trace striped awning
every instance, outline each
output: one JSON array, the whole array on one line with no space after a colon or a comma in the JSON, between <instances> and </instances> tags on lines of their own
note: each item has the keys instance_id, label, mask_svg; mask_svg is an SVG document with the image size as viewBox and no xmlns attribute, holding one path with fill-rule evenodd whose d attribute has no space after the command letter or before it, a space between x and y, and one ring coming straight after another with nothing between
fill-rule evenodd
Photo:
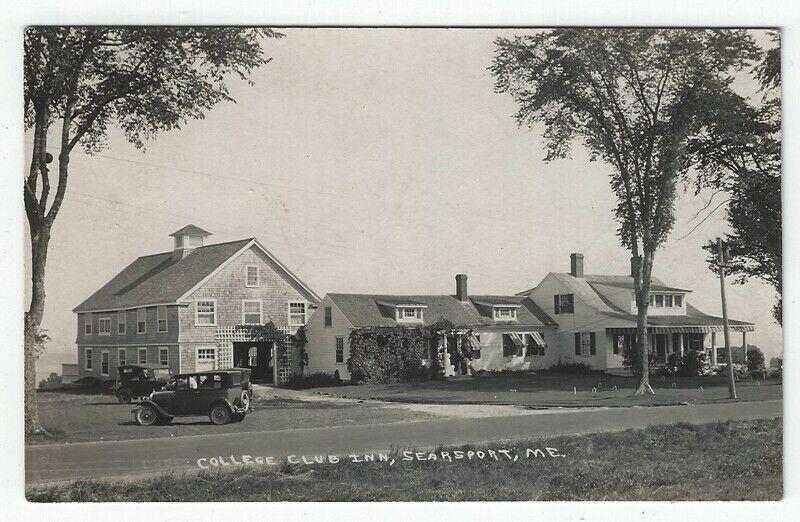
<instances>
[{"instance_id":1,"label":"striped awning","mask_svg":"<svg viewBox=\"0 0 800 522\"><path fill-rule=\"evenodd\" d=\"M546 344L543 337L541 333L537 332L531 332L531 334L530 334L534 340L535 343L540 347L545 348Z\"/></svg>"},{"instance_id":2,"label":"striped awning","mask_svg":"<svg viewBox=\"0 0 800 522\"><path fill-rule=\"evenodd\" d=\"M524 346L524 342L522 338L518 333L513 332L508 334L513 342L517 348L523 348Z\"/></svg>"},{"instance_id":3,"label":"striped awning","mask_svg":"<svg viewBox=\"0 0 800 522\"><path fill-rule=\"evenodd\" d=\"M473 332L470 332L468 337L471 348L475 350L479 350L481 347L480 342L476 336Z\"/></svg>"},{"instance_id":4,"label":"striped awning","mask_svg":"<svg viewBox=\"0 0 800 522\"><path fill-rule=\"evenodd\" d=\"M704 325L702 326L692 325L690 326L648 326L648 332L652 334L675 333L702 333L721 332L725 329L723 325ZM636 334L636 327L616 327L612 328L606 328L606 333L613 335ZM729 330L736 332L745 332L754 331L754 325L730 325Z\"/></svg>"}]
</instances>

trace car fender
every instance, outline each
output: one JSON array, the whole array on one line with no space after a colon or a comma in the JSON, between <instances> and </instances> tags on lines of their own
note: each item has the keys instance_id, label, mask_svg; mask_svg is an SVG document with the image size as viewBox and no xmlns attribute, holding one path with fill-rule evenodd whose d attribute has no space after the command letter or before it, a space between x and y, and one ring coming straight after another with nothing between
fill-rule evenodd
<instances>
[{"instance_id":1,"label":"car fender","mask_svg":"<svg viewBox=\"0 0 800 522\"><path fill-rule=\"evenodd\" d=\"M149 400L143 400L138 403L137 407L132 410L135 414L142 406L146 405L152 407L160 416L168 418L174 417L168 413L161 407L153 401Z\"/></svg>"},{"instance_id":2,"label":"car fender","mask_svg":"<svg viewBox=\"0 0 800 522\"><path fill-rule=\"evenodd\" d=\"M232 414L240 413L244 413L244 410L235 406L231 401L226 398L220 398L211 403L211 408L212 408L220 404L224 404Z\"/></svg>"}]
</instances>

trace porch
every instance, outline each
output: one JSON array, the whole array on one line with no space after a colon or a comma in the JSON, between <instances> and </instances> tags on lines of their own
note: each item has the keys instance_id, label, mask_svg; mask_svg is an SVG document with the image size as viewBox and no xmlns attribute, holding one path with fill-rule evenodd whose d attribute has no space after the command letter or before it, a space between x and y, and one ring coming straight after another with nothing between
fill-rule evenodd
<instances>
[{"instance_id":1,"label":"porch","mask_svg":"<svg viewBox=\"0 0 800 522\"><path fill-rule=\"evenodd\" d=\"M664 366L670 354L678 354L682 356L687 350L702 351L706 353L710 364L715 367L720 364L725 364L724 357L718 357L718 352L724 352L724 325L707 325L705 326L648 326L648 346L655 366ZM606 332L611 338L614 354L621 354L632 347L636 337L636 327L627 327L625 328L607 328ZM747 347L747 332L754 331L754 327L748 324L730 325L730 334L741 333L741 346ZM731 347L735 347L734 335L730 336Z\"/></svg>"},{"instance_id":2,"label":"porch","mask_svg":"<svg viewBox=\"0 0 800 522\"><path fill-rule=\"evenodd\" d=\"M294 335L297 329L286 327L276 327L284 335L285 355L282 361L278 353L277 342L263 339L262 334L258 327L246 325L239 325L231 327L217 327L216 336L217 349L216 368L221 369L236 367L251 368L251 378L256 382L274 384L282 384L289 380L295 371L294 365L298 363L295 351Z\"/></svg>"}]
</instances>

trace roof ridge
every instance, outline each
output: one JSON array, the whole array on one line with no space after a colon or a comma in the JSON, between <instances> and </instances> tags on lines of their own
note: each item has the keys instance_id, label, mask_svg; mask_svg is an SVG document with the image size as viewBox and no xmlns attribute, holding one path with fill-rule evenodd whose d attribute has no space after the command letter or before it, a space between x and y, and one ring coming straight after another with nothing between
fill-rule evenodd
<instances>
[{"instance_id":1,"label":"roof ridge","mask_svg":"<svg viewBox=\"0 0 800 522\"><path fill-rule=\"evenodd\" d=\"M209 247L225 245L239 242L250 241L257 238L253 237L240 239L222 242L209 244L198 247L195 247L191 250L197 250ZM150 254L141 255L136 258L138 259L163 255L171 254L175 251L173 250L161 252Z\"/></svg>"}]
</instances>

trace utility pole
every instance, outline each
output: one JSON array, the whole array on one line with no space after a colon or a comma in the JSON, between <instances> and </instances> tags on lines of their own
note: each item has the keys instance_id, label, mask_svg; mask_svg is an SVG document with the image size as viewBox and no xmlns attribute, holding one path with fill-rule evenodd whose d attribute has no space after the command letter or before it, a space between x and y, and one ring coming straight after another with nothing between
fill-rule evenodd
<instances>
[{"instance_id":1,"label":"utility pole","mask_svg":"<svg viewBox=\"0 0 800 522\"><path fill-rule=\"evenodd\" d=\"M732 400L737 398L735 386L734 373L732 359L732 354L729 336L729 323L727 311L727 306L725 290L725 268L729 266L728 262L729 254L727 247L723 248L723 241L718 236L717 241L717 264L719 272L721 293L721 297L724 331L724 340L726 356L729 396Z\"/></svg>"}]
</instances>

